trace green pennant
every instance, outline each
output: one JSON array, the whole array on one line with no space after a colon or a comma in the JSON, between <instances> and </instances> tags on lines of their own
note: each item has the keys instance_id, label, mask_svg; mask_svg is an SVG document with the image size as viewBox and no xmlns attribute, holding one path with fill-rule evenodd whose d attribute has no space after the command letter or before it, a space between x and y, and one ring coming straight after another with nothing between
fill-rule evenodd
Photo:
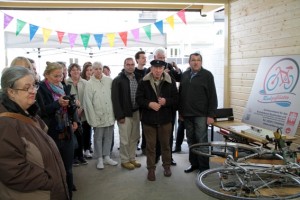
<instances>
[{"instance_id":1,"label":"green pennant","mask_svg":"<svg viewBox=\"0 0 300 200\"><path fill-rule=\"evenodd\" d=\"M90 36L90 34L81 34L81 37L83 45L85 48L86 49L87 48Z\"/></svg>"},{"instance_id":2,"label":"green pennant","mask_svg":"<svg viewBox=\"0 0 300 200\"><path fill-rule=\"evenodd\" d=\"M143 28L148 38L151 40L151 24L149 25L143 27Z\"/></svg>"},{"instance_id":3,"label":"green pennant","mask_svg":"<svg viewBox=\"0 0 300 200\"><path fill-rule=\"evenodd\" d=\"M21 31L24 27L26 23L27 22L25 22L21 20L17 19L17 24L16 35L18 36Z\"/></svg>"}]
</instances>

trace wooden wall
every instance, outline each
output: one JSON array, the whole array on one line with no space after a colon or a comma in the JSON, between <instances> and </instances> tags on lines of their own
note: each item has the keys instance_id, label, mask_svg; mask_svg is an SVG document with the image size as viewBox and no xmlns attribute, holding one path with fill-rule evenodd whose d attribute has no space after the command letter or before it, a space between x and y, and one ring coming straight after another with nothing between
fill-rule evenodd
<instances>
[{"instance_id":1,"label":"wooden wall","mask_svg":"<svg viewBox=\"0 0 300 200\"><path fill-rule=\"evenodd\" d=\"M283 55L291 55L300 54L300 0L230 0L227 6L228 28L228 65L227 69L228 77L227 90L224 95L229 97L229 106L233 108L234 112L235 118L241 119L249 97L259 64L261 57ZM297 136L299 137L297 141L300 145L300 130L298 126Z\"/></svg>"}]
</instances>

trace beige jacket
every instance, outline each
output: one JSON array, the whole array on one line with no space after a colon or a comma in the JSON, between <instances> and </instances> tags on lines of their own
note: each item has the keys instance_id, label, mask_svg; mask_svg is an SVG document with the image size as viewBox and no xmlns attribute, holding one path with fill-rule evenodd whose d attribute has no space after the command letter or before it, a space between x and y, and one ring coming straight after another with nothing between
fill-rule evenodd
<instances>
[{"instance_id":1,"label":"beige jacket","mask_svg":"<svg viewBox=\"0 0 300 200\"><path fill-rule=\"evenodd\" d=\"M87 120L88 123L93 127L107 127L113 125L115 120L114 116L112 103L111 96L112 80L111 78L106 76L102 76L101 80L97 80L93 75L90 80L87 82L86 87L84 94L84 98L83 102L85 113Z\"/></svg>"}]
</instances>

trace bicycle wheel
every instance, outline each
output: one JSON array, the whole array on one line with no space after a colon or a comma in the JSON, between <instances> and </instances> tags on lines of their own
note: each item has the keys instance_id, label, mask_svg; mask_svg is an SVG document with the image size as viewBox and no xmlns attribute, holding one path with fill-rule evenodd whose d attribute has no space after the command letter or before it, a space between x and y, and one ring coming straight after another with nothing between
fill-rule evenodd
<instances>
[{"instance_id":1,"label":"bicycle wheel","mask_svg":"<svg viewBox=\"0 0 300 200\"><path fill-rule=\"evenodd\" d=\"M286 174L278 172L267 171L272 168L269 168L268 169L260 167L251 169L249 167L246 173L245 170L234 168L218 168L207 170L203 172L197 176L197 185L201 191L205 193L210 196L214 197L218 199L250 200L269 199L275 200L288 199L292 199L296 198L300 196L300 179L298 176L294 176L290 174Z\"/></svg>"},{"instance_id":2,"label":"bicycle wheel","mask_svg":"<svg viewBox=\"0 0 300 200\"><path fill-rule=\"evenodd\" d=\"M205 156L209 157L218 156L226 158L228 155L232 155L234 159L240 158L258 152L257 149L251 146L244 144L230 142L214 141L216 142L204 143L198 143L190 146L190 150L194 153L201 156Z\"/></svg>"}]
</instances>

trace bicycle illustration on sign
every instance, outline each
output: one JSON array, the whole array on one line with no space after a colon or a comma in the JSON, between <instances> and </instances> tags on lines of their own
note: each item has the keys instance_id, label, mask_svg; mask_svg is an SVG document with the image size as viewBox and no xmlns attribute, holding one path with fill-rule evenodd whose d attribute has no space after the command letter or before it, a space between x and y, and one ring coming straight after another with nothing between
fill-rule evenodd
<instances>
[{"instance_id":1,"label":"bicycle illustration on sign","mask_svg":"<svg viewBox=\"0 0 300 200\"><path fill-rule=\"evenodd\" d=\"M258 92L263 96L258 101L262 103L274 103L280 106L285 107L289 107L291 104L290 100L290 96L295 94L293 91L297 85L299 78L299 68L298 64L294 59L290 58L282 58L273 64L268 71L264 79L263 89Z\"/></svg>"},{"instance_id":2,"label":"bicycle illustration on sign","mask_svg":"<svg viewBox=\"0 0 300 200\"><path fill-rule=\"evenodd\" d=\"M264 93L266 94L283 93L291 93L294 89L298 81L299 77L299 68L297 62L296 63L293 59L287 58L283 58L276 62L269 70L265 78L264 83Z\"/></svg>"},{"instance_id":3,"label":"bicycle illustration on sign","mask_svg":"<svg viewBox=\"0 0 300 200\"><path fill-rule=\"evenodd\" d=\"M278 73L276 74L271 75L266 84L266 87L268 91L272 91L273 90L277 87L281 87L283 84L284 89L287 90L293 85L294 77L293 75L289 74L290 70L294 69L293 68L292 66L285 67L287 71L285 71L279 67L276 68L276 72L278 69Z\"/></svg>"}]
</instances>

